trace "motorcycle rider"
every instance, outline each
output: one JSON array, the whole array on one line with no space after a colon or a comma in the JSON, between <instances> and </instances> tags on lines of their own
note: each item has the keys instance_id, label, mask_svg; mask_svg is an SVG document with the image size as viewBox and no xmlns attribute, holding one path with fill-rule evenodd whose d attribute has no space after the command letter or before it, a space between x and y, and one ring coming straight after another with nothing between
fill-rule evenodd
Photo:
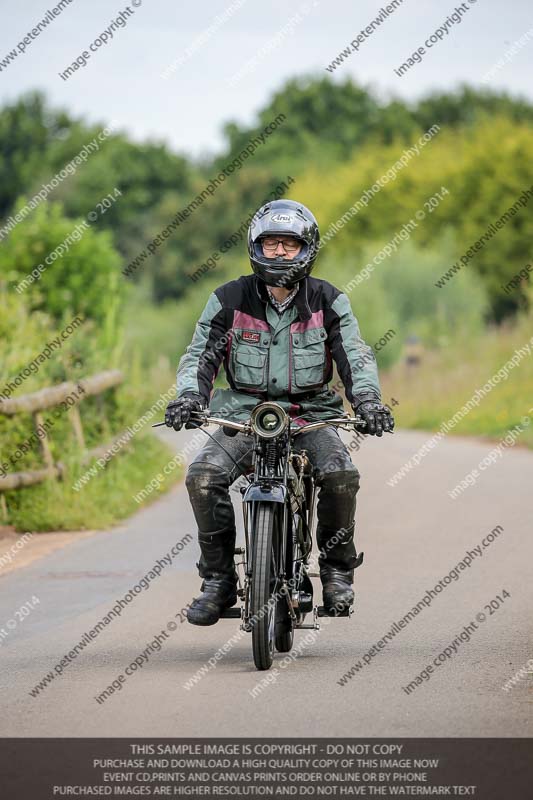
<instances>
[{"instance_id":1,"label":"motorcycle rider","mask_svg":"<svg viewBox=\"0 0 533 800\"><path fill-rule=\"evenodd\" d=\"M328 388L334 360L352 409L366 421L365 433L379 436L395 427L390 410L381 404L379 383L374 353L362 339L347 296L327 281L310 277L318 251L319 231L315 217L303 204L283 198L263 205L253 217L248 234L248 252L253 273L222 285L212 293L200 317L191 342L179 363L177 374L178 398L168 404L164 421L172 428L191 427L190 413L210 406L212 414L244 421L258 402L269 399L283 406L296 424L336 417L343 412L342 397ZM234 461L246 470L252 465L252 439L241 432L231 438L220 428L190 463L185 481L198 528L201 557L197 565L202 579L202 594L188 607L188 622L198 625L216 624L223 610L235 604L237 598L234 553L236 533L234 511L228 488L241 474ZM319 489L317 509L317 541L325 610L353 605L353 572L362 560L354 545L354 521L359 474L335 428L326 428L298 435L297 448L307 450ZM230 389L211 391L222 360Z\"/></svg>"}]
</instances>

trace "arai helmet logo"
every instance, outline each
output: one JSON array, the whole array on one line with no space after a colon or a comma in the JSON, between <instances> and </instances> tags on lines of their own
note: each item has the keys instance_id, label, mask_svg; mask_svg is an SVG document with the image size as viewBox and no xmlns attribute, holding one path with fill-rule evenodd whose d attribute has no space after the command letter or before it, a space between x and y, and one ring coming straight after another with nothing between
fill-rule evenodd
<instances>
[{"instance_id":1,"label":"arai helmet logo","mask_svg":"<svg viewBox=\"0 0 533 800\"><path fill-rule=\"evenodd\" d=\"M291 215L280 213L276 213L278 214L274 214L271 218L272 222L279 223L289 223L293 221L293 217Z\"/></svg>"}]
</instances>

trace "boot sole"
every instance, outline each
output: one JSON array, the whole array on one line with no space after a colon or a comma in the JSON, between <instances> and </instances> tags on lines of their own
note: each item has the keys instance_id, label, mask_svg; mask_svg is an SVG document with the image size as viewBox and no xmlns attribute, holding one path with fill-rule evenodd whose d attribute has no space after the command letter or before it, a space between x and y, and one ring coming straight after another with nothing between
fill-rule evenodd
<instances>
[{"instance_id":1,"label":"boot sole","mask_svg":"<svg viewBox=\"0 0 533 800\"><path fill-rule=\"evenodd\" d=\"M350 603L345 603L332 606L332 607L323 605L324 613L328 616L333 617L339 615L345 615L348 610L354 606L354 602Z\"/></svg>"},{"instance_id":2,"label":"boot sole","mask_svg":"<svg viewBox=\"0 0 533 800\"><path fill-rule=\"evenodd\" d=\"M323 598L323 604L324 612L329 616L335 616L339 613L345 612L350 608L354 606L355 600L355 595L351 599L343 600L342 599L336 600L333 598L333 602L326 602Z\"/></svg>"}]
</instances>

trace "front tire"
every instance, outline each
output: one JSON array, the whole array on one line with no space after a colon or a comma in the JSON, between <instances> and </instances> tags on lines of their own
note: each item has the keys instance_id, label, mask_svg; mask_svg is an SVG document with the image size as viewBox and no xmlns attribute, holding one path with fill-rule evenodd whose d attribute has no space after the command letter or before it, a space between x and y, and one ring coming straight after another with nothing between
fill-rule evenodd
<instances>
[{"instance_id":1,"label":"front tire","mask_svg":"<svg viewBox=\"0 0 533 800\"><path fill-rule=\"evenodd\" d=\"M252 623L252 645L254 662L257 670L268 670L273 663L275 640L275 631L278 584L277 577L278 558L277 551L277 503L258 503L255 509L255 521L251 532L252 548L251 609Z\"/></svg>"}]
</instances>

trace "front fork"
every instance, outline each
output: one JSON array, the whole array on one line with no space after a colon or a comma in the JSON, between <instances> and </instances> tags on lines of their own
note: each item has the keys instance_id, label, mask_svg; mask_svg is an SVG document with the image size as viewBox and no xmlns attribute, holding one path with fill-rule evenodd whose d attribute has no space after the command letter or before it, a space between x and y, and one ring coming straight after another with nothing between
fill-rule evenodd
<instances>
[{"instance_id":1,"label":"front fork","mask_svg":"<svg viewBox=\"0 0 533 800\"><path fill-rule=\"evenodd\" d=\"M242 502L243 519L245 538L245 548L238 548L241 560L236 562L238 579L238 586L237 593L243 602L241 613L241 622L240 629L250 633L252 628L250 622L250 585L251 571L248 565L249 561L250 547L250 532L249 528L250 512L250 508L248 503ZM243 486L240 490L243 497L248 486ZM240 574L239 567L242 567L243 574L242 579Z\"/></svg>"},{"instance_id":2,"label":"front fork","mask_svg":"<svg viewBox=\"0 0 533 800\"><path fill-rule=\"evenodd\" d=\"M249 484L240 488L243 499L242 503L245 538L245 548L236 548L235 554L241 556L241 560L236 562L238 581L237 593L243 602L241 617L241 629L248 632L252 630L250 608L251 569L249 565L252 544L250 536L251 522L255 502L246 502L245 495L255 484ZM295 604L296 592L288 585L285 564L287 549L287 543L286 538L289 533L289 513L291 516L290 535L293 535L292 510L291 501L286 497L287 489L284 485L283 490L283 521L281 526L282 540L280 548L281 566L279 577L279 594L286 599L289 616L293 627L302 627ZM308 461L306 451L299 453L291 453L290 459L295 475L295 494L300 497L305 490L303 483L303 477ZM312 531L314 512L316 488L313 481L307 524L308 530ZM286 463L284 479L286 484L289 479ZM305 564L301 560L301 569L306 569ZM243 575L241 580L240 567L242 567Z\"/></svg>"},{"instance_id":3,"label":"front fork","mask_svg":"<svg viewBox=\"0 0 533 800\"><path fill-rule=\"evenodd\" d=\"M237 594L243 602L241 617L242 621L240 628L249 633L252 629L250 607L250 593L252 572L249 565L252 545L250 534L250 523L256 503L252 502L243 502L243 517L245 537L245 548L235 548L235 554L241 556L241 561L236 561L238 582ZM286 597L289 612L293 625L297 622L297 616L292 601L291 592L286 579L284 559L286 551L286 539L288 527L288 517L289 509L288 504L284 499L283 506L283 519L281 527L283 538L280 546L281 562L281 568L279 576L279 590L280 597ZM250 487L245 485L240 491L243 496ZM242 580L238 567L242 567L243 575Z\"/></svg>"}]
</instances>

